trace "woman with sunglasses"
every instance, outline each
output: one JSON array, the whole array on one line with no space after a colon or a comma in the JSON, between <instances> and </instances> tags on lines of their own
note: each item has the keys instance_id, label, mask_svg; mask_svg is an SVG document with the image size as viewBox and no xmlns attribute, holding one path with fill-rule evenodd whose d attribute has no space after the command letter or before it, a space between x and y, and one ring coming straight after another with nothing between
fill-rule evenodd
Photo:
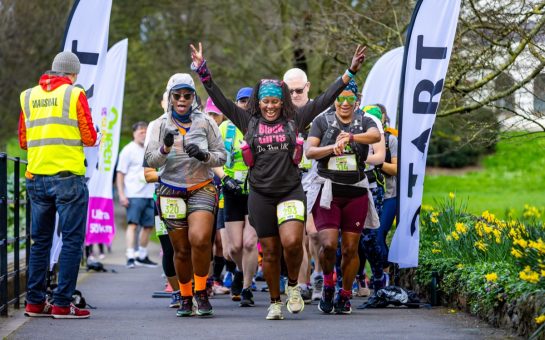
<instances>
[{"instance_id":1,"label":"woman with sunglasses","mask_svg":"<svg viewBox=\"0 0 545 340\"><path fill-rule=\"evenodd\" d=\"M220 109L244 134L244 141L241 145L243 158L249 169L248 179L249 187L248 209L250 222L255 228L263 250L263 270L269 289L271 301L267 319L283 319L279 288L281 252L283 248L288 274L287 301L286 305L289 312L296 313L303 311L304 305L297 283L297 279L303 255L302 242L306 211L305 204L306 199L300 180L298 165L302 156L302 142L297 139L297 131L301 131L321 112L331 105L361 66L365 58L365 47L358 46L352 60L351 67L322 94L313 101L298 109L292 103L287 85L278 80L262 79L254 88L247 110L241 109L223 95L220 89L213 81L202 52L202 46L199 42L199 50L191 45L192 68L198 73L206 91Z\"/></svg>"},{"instance_id":2,"label":"woman with sunglasses","mask_svg":"<svg viewBox=\"0 0 545 340\"><path fill-rule=\"evenodd\" d=\"M369 198L368 182L364 172L369 145L379 141L381 137L376 125L371 119L355 112L357 97L357 84L352 80L343 92L336 98L335 108L327 111L313 121L308 140L309 146L305 155L310 159L316 159L318 172L311 175L311 185L307 194L309 211L313 214L315 225L318 231L321 247L319 256L324 275L324 283L322 297L318 306L319 310L325 313L351 314L350 300L352 292L352 285L358 269L358 246L361 232L366 224L368 205L373 202ZM342 261L342 287L334 300L335 284L333 276L340 229L341 237ZM373 208L371 212L374 221L370 225L378 227L378 217Z\"/></svg>"},{"instance_id":3,"label":"woman with sunglasses","mask_svg":"<svg viewBox=\"0 0 545 340\"><path fill-rule=\"evenodd\" d=\"M194 281L196 308L196 314L202 316L211 315L213 311L208 299L206 286L212 250L212 236L217 199L216 188L212 182L213 178L212 168L222 166L226 159L225 151L217 125L209 116L198 110L194 83L190 75L178 73L172 76L167 85L169 100L166 113L154 121L144 159L144 167L159 168L158 177L159 185L156 191L158 198L160 213L166 225L170 239L174 249L174 263L180 289L181 297L180 307L177 311L177 316L193 316L193 298L192 278Z\"/></svg>"}]
</instances>

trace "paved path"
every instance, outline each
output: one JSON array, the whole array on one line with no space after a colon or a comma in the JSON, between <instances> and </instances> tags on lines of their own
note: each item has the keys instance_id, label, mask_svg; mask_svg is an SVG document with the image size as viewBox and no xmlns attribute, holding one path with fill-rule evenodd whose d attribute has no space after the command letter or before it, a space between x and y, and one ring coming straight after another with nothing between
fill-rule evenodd
<instances>
[{"instance_id":1,"label":"paved path","mask_svg":"<svg viewBox=\"0 0 545 340\"><path fill-rule=\"evenodd\" d=\"M164 288L160 268L144 268L126 269L124 265L123 234L121 230L114 243L113 252L104 261L106 268L115 269L118 273L86 273L82 271L78 287L84 294L88 303L95 307L89 320L56 320L48 318L25 318L20 311L8 323L0 321L1 335L9 334L8 339L155 339L159 338L182 339L289 339L359 339L365 336L374 339L501 339L509 337L508 333L491 327L463 313L451 313L445 308L410 310L406 309L356 310L349 316L324 315L319 312L315 304L307 305L303 313L296 315L285 312L285 321L265 321L268 298L266 293L256 293L256 308L241 308L227 296L213 297L212 302L216 314L210 318L176 318L174 309L167 308L168 299L151 297L152 292ZM150 246L152 259L159 260L159 249L157 244ZM364 300L357 298L352 302L355 307Z\"/></svg>"}]
</instances>

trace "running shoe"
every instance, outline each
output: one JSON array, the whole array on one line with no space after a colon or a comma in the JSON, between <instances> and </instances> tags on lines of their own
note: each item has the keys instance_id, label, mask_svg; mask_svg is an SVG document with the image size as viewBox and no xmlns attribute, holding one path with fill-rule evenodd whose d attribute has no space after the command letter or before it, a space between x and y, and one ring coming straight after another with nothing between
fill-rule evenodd
<instances>
[{"instance_id":1,"label":"running shoe","mask_svg":"<svg viewBox=\"0 0 545 340\"><path fill-rule=\"evenodd\" d=\"M231 297L233 301L240 301L241 299L240 295L242 291L243 287L243 273L239 271L235 271L234 277L231 288Z\"/></svg>"},{"instance_id":2,"label":"running shoe","mask_svg":"<svg viewBox=\"0 0 545 340\"><path fill-rule=\"evenodd\" d=\"M52 305L46 301L39 304L32 304L27 302L25 307L25 311L24 315L30 317L51 317L51 315Z\"/></svg>"},{"instance_id":3,"label":"running shoe","mask_svg":"<svg viewBox=\"0 0 545 340\"><path fill-rule=\"evenodd\" d=\"M303 285L305 286L300 286L299 285L300 289L301 296L305 304L310 304L312 301L312 292L309 286L307 285Z\"/></svg>"},{"instance_id":4,"label":"running shoe","mask_svg":"<svg viewBox=\"0 0 545 340\"><path fill-rule=\"evenodd\" d=\"M230 290L222 285L222 283L218 281L214 281L212 288L214 294L216 295L220 295L229 294Z\"/></svg>"},{"instance_id":5,"label":"running shoe","mask_svg":"<svg viewBox=\"0 0 545 340\"><path fill-rule=\"evenodd\" d=\"M351 309L350 296L345 295L341 293L345 290L342 290L338 292L334 302L334 310L336 314L351 314L352 310Z\"/></svg>"},{"instance_id":6,"label":"running shoe","mask_svg":"<svg viewBox=\"0 0 545 340\"><path fill-rule=\"evenodd\" d=\"M369 288L369 284L367 280L358 280L358 288L355 293L356 296L361 297L367 297L371 295L370 289Z\"/></svg>"},{"instance_id":7,"label":"running shoe","mask_svg":"<svg viewBox=\"0 0 545 340\"><path fill-rule=\"evenodd\" d=\"M267 320L283 320L284 318L282 312L282 304L281 300L276 302L272 302L269 307L268 309L268 313L266 317Z\"/></svg>"},{"instance_id":8,"label":"running shoe","mask_svg":"<svg viewBox=\"0 0 545 340\"><path fill-rule=\"evenodd\" d=\"M265 280L262 268L260 265L255 276L255 280L258 281L265 281Z\"/></svg>"},{"instance_id":9,"label":"running shoe","mask_svg":"<svg viewBox=\"0 0 545 340\"><path fill-rule=\"evenodd\" d=\"M304 306L305 304L301 295L300 287L298 286L288 286L287 289L287 297L286 306L289 312L292 313L298 313L303 311L304 310Z\"/></svg>"},{"instance_id":10,"label":"running shoe","mask_svg":"<svg viewBox=\"0 0 545 340\"><path fill-rule=\"evenodd\" d=\"M231 288L232 285L233 275L232 273L228 271L225 275L224 278L223 282L223 286L227 288Z\"/></svg>"},{"instance_id":11,"label":"running shoe","mask_svg":"<svg viewBox=\"0 0 545 340\"><path fill-rule=\"evenodd\" d=\"M330 313L333 311L334 307L334 302L335 288L333 287L324 287L323 289L322 296L318 305L318 308L321 312L326 313Z\"/></svg>"},{"instance_id":12,"label":"running shoe","mask_svg":"<svg viewBox=\"0 0 545 340\"><path fill-rule=\"evenodd\" d=\"M285 294L285 290L287 283L287 278L284 276L280 276L280 285L279 283L280 289L280 293L281 295Z\"/></svg>"},{"instance_id":13,"label":"running shoe","mask_svg":"<svg viewBox=\"0 0 545 340\"><path fill-rule=\"evenodd\" d=\"M323 277L321 276L317 276L314 280L312 295L312 301L318 301L321 299L323 286Z\"/></svg>"},{"instance_id":14,"label":"running shoe","mask_svg":"<svg viewBox=\"0 0 545 340\"><path fill-rule=\"evenodd\" d=\"M53 305L51 312L51 316L56 319L81 319L90 317L90 313L88 310L75 307L75 305L71 303L70 305L65 307L63 306L59 306Z\"/></svg>"},{"instance_id":15,"label":"running shoe","mask_svg":"<svg viewBox=\"0 0 545 340\"><path fill-rule=\"evenodd\" d=\"M196 291L195 294L195 298L197 306L196 314L199 316L208 316L213 314L213 309L209 301L207 292L206 290L202 290L200 291Z\"/></svg>"},{"instance_id":16,"label":"running shoe","mask_svg":"<svg viewBox=\"0 0 545 340\"><path fill-rule=\"evenodd\" d=\"M180 308L180 304L181 298L180 291L176 291L171 293L171 300L169 306L169 308Z\"/></svg>"},{"instance_id":17,"label":"running shoe","mask_svg":"<svg viewBox=\"0 0 545 340\"><path fill-rule=\"evenodd\" d=\"M156 268L158 264L150 260L148 256L147 255L144 259L136 258L136 262L135 260L137 266L142 266L152 268Z\"/></svg>"},{"instance_id":18,"label":"running shoe","mask_svg":"<svg viewBox=\"0 0 545 340\"><path fill-rule=\"evenodd\" d=\"M251 287L250 287L252 291L257 291L256 279L254 277L252 280Z\"/></svg>"},{"instance_id":19,"label":"running shoe","mask_svg":"<svg viewBox=\"0 0 545 340\"><path fill-rule=\"evenodd\" d=\"M182 295L180 302L180 306L175 314L179 317L185 317L192 316L193 314L193 298L192 296L188 296L184 297Z\"/></svg>"},{"instance_id":20,"label":"running shoe","mask_svg":"<svg viewBox=\"0 0 545 340\"><path fill-rule=\"evenodd\" d=\"M253 294L250 288L244 288L241 293L241 297L240 306L243 307L253 307L254 305Z\"/></svg>"},{"instance_id":21,"label":"running shoe","mask_svg":"<svg viewBox=\"0 0 545 340\"><path fill-rule=\"evenodd\" d=\"M127 262L126 267L130 269L136 268L135 267L135 259L133 258L131 258L127 260Z\"/></svg>"}]
</instances>

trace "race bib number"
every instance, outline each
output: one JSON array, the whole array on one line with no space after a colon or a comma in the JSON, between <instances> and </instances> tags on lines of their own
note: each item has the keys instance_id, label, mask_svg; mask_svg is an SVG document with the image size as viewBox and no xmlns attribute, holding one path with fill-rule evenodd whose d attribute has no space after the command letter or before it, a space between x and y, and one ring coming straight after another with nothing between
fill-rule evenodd
<instances>
[{"instance_id":1,"label":"race bib number","mask_svg":"<svg viewBox=\"0 0 545 340\"><path fill-rule=\"evenodd\" d=\"M286 201L281 203L277 205L277 211L278 225L288 220L294 220L304 221L305 211L304 202L297 200Z\"/></svg>"},{"instance_id":2,"label":"race bib number","mask_svg":"<svg viewBox=\"0 0 545 340\"><path fill-rule=\"evenodd\" d=\"M155 221L156 235L158 235L159 236L168 234L166 226L159 216L155 216Z\"/></svg>"},{"instance_id":3,"label":"race bib number","mask_svg":"<svg viewBox=\"0 0 545 340\"><path fill-rule=\"evenodd\" d=\"M160 205L163 218L168 219L184 219L186 216L186 205L182 198L172 197L160 197Z\"/></svg>"},{"instance_id":4,"label":"race bib number","mask_svg":"<svg viewBox=\"0 0 545 340\"><path fill-rule=\"evenodd\" d=\"M335 156L330 158L328 164L328 168L329 170L340 171L356 171L357 169L356 157L354 153L349 155Z\"/></svg>"},{"instance_id":5,"label":"race bib number","mask_svg":"<svg viewBox=\"0 0 545 340\"><path fill-rule=\"evenodd\" d=\"M248 171L246 170L241 170L239 171L235 171L234 174L234 179L243 183L245 182L247 175Z\"/></svg>"}]
</instances>

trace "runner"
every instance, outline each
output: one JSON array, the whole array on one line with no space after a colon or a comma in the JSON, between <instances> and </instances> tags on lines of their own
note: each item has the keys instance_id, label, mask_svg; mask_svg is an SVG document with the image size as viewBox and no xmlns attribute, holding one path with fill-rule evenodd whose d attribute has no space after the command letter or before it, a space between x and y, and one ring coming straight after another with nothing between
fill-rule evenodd
<instances>
[{"instance_id":1,"label":"runner","mask_svg":"<svg viewBox=\"0 0 545 340\"><path fill-rule=\"evenodd\" d=\"M164 219L174 249L175 257L174 262L182 296L181 305L177 312L177 316L192 316L192 275L195 282L195 299L197 304L196 315L211 315L213 311L208 299L206 284L211 259L212 245L211 241L215 210L217 205L217 192L212 182L213 176L211 168L222 166L225 162L225 152L218 128L214 121L207 115L197 110L194 82L189 74L174 74L166 85L169 96L169 105L165 116L156 119L145 154L144 167L160 168L157 193L161 215Z\"/></svg>"},{"instance_id":2,"label":"runner","mask_svg":"<svg viewBox=\"0 0 545 340\"><path fill-rule=\"evenodd\" d=\"M213 81L202 54L202 46L199 42L199 50L191 45L192 68L198 73L206 90L220 109L245 135L245 141L241 147L243 157L249 168L248 178L249 188L248 207L250 223L255 227L264 253L263 268L272 301L266 319L283 319L279 287L281 251L283 247L288 272L287 303L287 310L293 313L301 312L305 307L297 283L297 279L303 255L302 240L306 212L305 205L305 197L300 180L298 166L302 156L302 141L297 138L296 131L303 131L313 118L328 107L360 68L365 58L365 47L358 46L353 58L351 68L332 84L326 92L300 109L296 109L291 100L287 86L279 80L262 79L254 88L248 110L243 110L227 99Z\"/></svg>"},{"instance_id":3,"label":"runner","mask_svg":"<svg viewBox=\"0 0 545 340\"><path fill-rule=\"evenodd\" d=\"M324 285L322 297L318 306L319 310L325 313L351 314L350 300L352 293L352 284L355 278L359 263L357 255L359 239L367 218L369 201L368 181L364 172L369 145L380 140L380 133L372 120L354 112L356 107L357 91L356 83L351 81L335 102L335 110L331 109L314 120L308 140L307 158L318 160L318 173L310 176L314 176L308 195L308 204L313 214L321 245L320 258L324 273ZM334 300L335 288L333 273L339 236L341 230L342 256L342 286ZM375 212L374 217L378 220Z\"/></svg>"},{"instance_id":4,"label":"runner","mask_svg":"<svg viewBox=\"0 0 545 340\"><path fill-rule=\"evenodd\" d=\"M232 301L240 301L240 307L249 307L254 306L253 294L251 290L252 281L256 271L258 258L257 249L257 235L255 230L248 221L248 191L246 183L248 168L244 163L239 143L244 140L242 134L231 121L225 121L220 128L227 154L227 160L223 168L215 169L216 174L222 179L223 187L225 228L229 242L229 253L239 269L235 272L231 288ZM241 88L237 96L237 102L241 102L251 96L252 88ZM245 103L237 104L239 106L247 103L247 99Z\"/></svg>"}]
</instances>

